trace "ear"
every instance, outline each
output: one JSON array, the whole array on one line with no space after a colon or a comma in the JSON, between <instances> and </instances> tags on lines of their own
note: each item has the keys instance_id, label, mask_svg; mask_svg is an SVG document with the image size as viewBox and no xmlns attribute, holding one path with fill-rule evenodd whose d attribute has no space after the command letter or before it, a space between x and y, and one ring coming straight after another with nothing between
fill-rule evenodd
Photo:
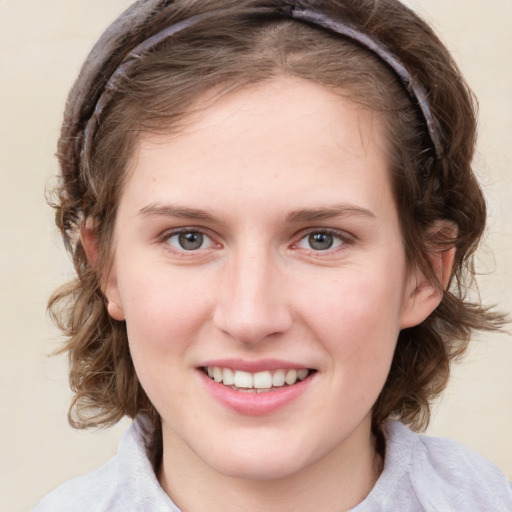
<instances>
[{"instance_id":1,"label":"ear","mask_svg":"<svg viewBox=\"0 0 512 512\"><path fill-rule=\"evenodd\" d=\"M456 249L453 244L449 244L449 240L454 240L457 234L457 229L454 224L448 221L438 221L426 232L426 246L432 246L428 256L438 283L434 282L421 271L411 272L406 286L401 321L401 329L412 327L420 324L435 310L442 300L444 291L448 288L451 279L453 265Z\"/></svg>"},{"instance_id":2,"label":"ear","mask_svg":"<svg viewBox=\"0 0 512 512\"><path fill-rule=\"evenodd\" d=\"M102 279L101 288L106 300L108 313L114 320L123 321L125 317L121 304L120 295L118 290L115 263L114 261L104 279ZM89 262L91 266L97 268L99 259L99 252L97 234L93 219L88 217L80 230L81 242Z\"/></svg>"},{"instance_id":3,"label":"ear","mask_svg":"<svg viewBox=\"0 0 512 512\"><path fill-rule=\"evenodd\" d=\"M88 260L92 267L96 267L98 260L98 247L97 240L96 231L93 218L88 217L85 222L82 226L80 230L80 239Z\"/></svg>"}]
</instances>

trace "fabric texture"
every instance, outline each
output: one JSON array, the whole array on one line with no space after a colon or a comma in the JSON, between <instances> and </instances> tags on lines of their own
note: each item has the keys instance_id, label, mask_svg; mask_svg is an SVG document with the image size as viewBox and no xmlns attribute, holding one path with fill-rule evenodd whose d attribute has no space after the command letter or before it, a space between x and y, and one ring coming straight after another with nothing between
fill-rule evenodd
<instances>
[{"instance_id":1,"label":"fabric texture","mask_svg":"<svg viewBox=\"0 0 512 512\"><path fill-rule=\"evenodd\" d=\"M385 425L386 455L384 470L373 489L364 501L354 508L351 512L512 512L512 489L506 478L493 464L474 452L448 439L417 435L399 422L390 422ZM144 419L138 417L121 439L117 455L97 470L63 484L47 496L34 508L32 512L181 512L160 486L146 454L144 436Z\"/></svg>"}]
</instances>

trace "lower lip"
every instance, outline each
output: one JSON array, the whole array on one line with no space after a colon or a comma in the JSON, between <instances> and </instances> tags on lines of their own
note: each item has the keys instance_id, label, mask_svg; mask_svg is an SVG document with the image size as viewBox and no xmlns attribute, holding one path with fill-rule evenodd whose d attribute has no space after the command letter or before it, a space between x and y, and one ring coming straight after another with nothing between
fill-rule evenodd
<instances>
[{"instance_id":1,"label":"lower lip","mask_svg":"<svg viewBox=\"0 0 512 512\"><path fill-rule=\"evenodd\" d=\"M313 379L313 375L308 376L307 378L293 385L277 388L271 391L258 393L254 392L245 392L237 391L213 380L208 377L202 370L198 370L207 389L221 404L238 413L250 416L255 416L269 414L284 407L304 393L311 383Z\"/></svg>"}]
</instances>

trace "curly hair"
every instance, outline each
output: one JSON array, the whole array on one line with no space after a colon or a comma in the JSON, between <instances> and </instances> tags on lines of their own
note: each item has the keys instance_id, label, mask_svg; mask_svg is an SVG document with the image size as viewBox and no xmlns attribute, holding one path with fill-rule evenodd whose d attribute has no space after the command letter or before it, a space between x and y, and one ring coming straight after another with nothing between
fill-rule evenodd
<instances>
[{"instance_id":1,"label":"curly hair","mask_svg":"<svg viewBox=\"0 0 512 512\"><path fill-rule=\"evenodd\" d=\"M200 95L215 89L219 95L284 73L315 82L379 114L389 140L392 187L400 219L404 247L409 267L421 270L436 286L441 287L430 264L430 253L456 247L451 283L436 310L421 325L401 330L388 379L372 411L374 429L392 416L419 430L428 423L431 401L447 386L451 361L464 353L474 329L498 330L504 317L466 299L467 288L474 285L473 255L485 226L486 204L471 167L476 135L476 104L472 94L446 48L423 20L396 0L320 0L313 5L335 19L341 19L384 44L426 89L431 112L439 127L439 137L444 151L442 157L435 156L421 113L391 69L367 49L350 40L308 24L271 14L255 15L256 8L275 5L278 0L148 0L138 0L114 22L94 47L68 97L58 149L61 173L55 201L56 221L75 266L77 279L57 290L50 300L49 311L67 338L63 350L70 358L70 384L75 394L68 419L77 428L112 425L126 415L146 414L158 425L158 415L139 382L130 356L125 324L109 317L101 287L111 263L113 234L117 207L127 177L130 160L141 132L178 132ZM83 152L85 128L109 79L129 51L164 28L207 10L213 15L174 36L143 56L118 80L102 110L88 153ZM94 220L99 259L93 266L87 258L79 234L88 219ZM441 219L456 225L456 234L428 229Z\"/></svg>"}]
</instances>

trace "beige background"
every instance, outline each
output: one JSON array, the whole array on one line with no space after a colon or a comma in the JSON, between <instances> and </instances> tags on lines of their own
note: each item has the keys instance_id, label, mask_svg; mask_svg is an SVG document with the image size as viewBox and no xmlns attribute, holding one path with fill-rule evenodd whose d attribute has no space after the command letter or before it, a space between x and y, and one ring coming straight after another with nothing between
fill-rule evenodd
<instances>
[{"instance_id":1,"label":"beige background","mask_svg":"<svg viewBox=\"0 0 512 512\"><path fill-rule=\"evenodd\" d=\"M0 511L13 512L28 510L44 494L61 482L95 467L115 452L118 439L127 422L106 432L75 432L66 424L66 412L70 396L67 386L65 360L61 357L46 357L58 344L58 335L46 317L45 304L49 293L70 275L71 269L53 224L52 213L45 203L44 190L56 168L54 153L61 114L67 91L90 47L110 20L131 2L125 0L0 0L0 244L0 366ZM479 98L481 107L480 140L477 167L489 199L490 221L485 246L479 255L479 269L485 274L480 281L484 301L498 303L505 312L512 310L512 63L512 0L417 0L408 2L433 23L449 46ZM464 363L456 369L450 386L435 413L429 432L454 438L490 457L512 480L512 343L509 335L485 335L475 342Z\"/></svg>"}]
</instances>

